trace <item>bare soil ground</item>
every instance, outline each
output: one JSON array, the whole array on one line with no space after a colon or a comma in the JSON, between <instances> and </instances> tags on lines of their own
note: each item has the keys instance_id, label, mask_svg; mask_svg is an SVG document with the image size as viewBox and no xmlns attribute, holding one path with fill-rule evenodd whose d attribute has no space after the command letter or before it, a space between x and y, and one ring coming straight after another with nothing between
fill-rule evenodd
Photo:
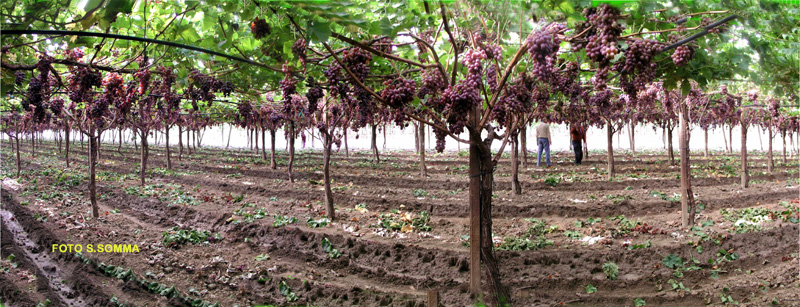
<instances>
[{"instance_id":1,"label":"bare soil ground","mask_svg":"<svg viewBox=\"0 0 800 307\"><path fill-rule=\"evenodd\" d=\"M15 181L4 178L2 192L2 256L0 282L3 303L9 306L32 306L49 300L54 305L207 306L211 305L424 306L427 290L440 290L443 306L472 306L473 299L468 295L468 182L465 156L456 153L428 155L429 178L419 177L417 156L409 152L382 152L381 163L373 163L367 152L339 153L333 159L332 173L339 221L326 224L322 193L321 152L302 151L297 154L297 180L290 184L286 170L287 155L280 151L278 170L273 170L253 152L210 148L173 158L173 170L167 170L163 147L152 147L146 186L140 188L137 174L139 157L135 148L103 144L98 172L101 218L91 219L89 212L85 151L75 144L69 169L54 143L43 143L32 156L30 144L23 146L23 176ZM740 188L738 156L716 152L711 158L692 156L694 193L701 204L696 228L680 229L678 166L671 166L664 153L617 154L617 180L605 181L605 155L594 152L582 166L571 166L569 153L555 153L556 167L544 169L533 166L520 171L524 194L515 196L510 189L510 159L502 159L495 174L494 232L503 283L511 289L514 306L633 306L646 301L646 306L765 305L800 306L798 203L798 159L783 163L777 155L775 172L767 175L764 155L751 155L751 187ZM53 253L53 244L137 244L140 253ZM169 243L177 229L208 231L210 236L197 242ZM3 143L2 172L8 178L16 173L11 147Z\"/></svg>"}]
</instances>

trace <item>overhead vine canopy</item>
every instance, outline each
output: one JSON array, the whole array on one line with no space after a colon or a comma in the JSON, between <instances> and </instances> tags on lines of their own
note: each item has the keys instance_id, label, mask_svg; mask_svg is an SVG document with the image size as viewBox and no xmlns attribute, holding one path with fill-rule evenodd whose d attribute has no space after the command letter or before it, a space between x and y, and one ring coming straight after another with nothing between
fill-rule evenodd
<instances>
[{"instance_id":1,"label":"overhead vine canopy","mask_svg":"<svg viewBox=\"0 0 800 307\"><path fill-rule=\"evenodd\" d=\"M63 30L108 33L168 41L218 52L262 63L275 69L269 69L199 52L146 42L73 35L3 35L4 64L32 64L38 61L38 52L47 52L54 56L76 47L92 57L92 64L117 70L138 68L135 58L145 55L156 61L152 64L177 67L178 85L186 86L190 70L197 69L234 82L240 93L254 97L276 89L276 84L282 77L280 66L287 62L298 72L304 64L291 48L297 39L306 36L310 43L308 64L315 65L329 61L318 42L327 41L335 48L350 45L348 40L363 41L385 36L401 43L411 33L419 33L442 26L442 16L438 2L414 1L385 2L375 1L177 1L117 0L45 1L5 1L0 10L4 30ZM766 1L706 1L676 2L674 7L662 2L646 1L642 2L624 2L619 6L627 24L621 35L666 41L671 33L686 37L700 26L725 15L738 14L739 19L730 23L734 29L720 39L696 41L698 51L688 66L664 73L668 86L684 78L696 79L702 84L714 79L736 79L730 69L738 67L739 78L751 78L771 91L788 95L797 92L797 53L798 35L797 8ZM518 45L534 30L549 22L563 22L570 28L584 20L583 9L592 6L592 1L553 1L531 2L458 1L443 3L454 12L449 14L454 30L481 28L501 36L503 45ZM398 47L396 57L414 59L417 50L411 44ZM449 43L440 37L435 47L442 53L449 48ZM259 20L266 26L259 36L251 29ZM4 85L13 84L13 75L4 69ZM679 31L645 34L676 28L675 22L685 18L687 22L677 25ZM445 65L452 60L449 52L438 59ZM375 66L382 68L388 64L380 59ZM505 48L506 56L513 55L513 50ZM309 68L309 73L319 75L319 71ZM742 38L746 45L736 44ZM760 69L749 70L751 65Z\"/></svg>"}]
</instances>

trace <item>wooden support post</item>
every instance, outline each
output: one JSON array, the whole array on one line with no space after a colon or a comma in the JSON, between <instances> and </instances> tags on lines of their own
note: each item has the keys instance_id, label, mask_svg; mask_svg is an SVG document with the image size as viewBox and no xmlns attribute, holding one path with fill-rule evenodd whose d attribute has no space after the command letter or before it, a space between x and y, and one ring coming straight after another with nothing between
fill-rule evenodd
<instances>
[{"instance_id":1,"label":"wooden support post","mask_svg":"<svg viewBox=\"0 0 800 307\"><path fill-rule=\"evenodd\" d=\"M470 293L476 296L480 295L480 282L481 278L480 270L481 256L480 252L481 234L481 214L480 194L473 191L480 191L480 153L477 144L470 144L469 147L470 152L469 159L470 189L470 260L469 264L470 274Z\"/></svg>"},{"instance_id":2,"label":"wooden support post","mask_svg":"<svg viewBox=\"0 0 800 307\"><path fill-rule=\"evenodd\" d=\"M427 293L427 299L428 299L427 303L427 307L439 307L439 294L438 290L429 290Z\"/></svg>"}]
</instances>

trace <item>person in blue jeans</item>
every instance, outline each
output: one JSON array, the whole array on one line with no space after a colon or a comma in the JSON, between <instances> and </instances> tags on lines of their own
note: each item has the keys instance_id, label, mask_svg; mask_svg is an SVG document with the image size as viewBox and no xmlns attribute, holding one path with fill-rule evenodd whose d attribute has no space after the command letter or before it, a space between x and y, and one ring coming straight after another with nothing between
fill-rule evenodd
<instances>
[{"instance_id":1,"label":"person in blue jeans","mask_svg":"<svg viewBox=\"0 0 800 307\"><path fill-rule=\"evenodd\" d=\"M541 166L542 154L543 150L545 152L546 160L546 164L548 168L551 166L550 153L550 147L551 141L549 125L546 120L536 126L536 134L538 146L538 154L537 167Z\"/></svg>"}]
</instances>

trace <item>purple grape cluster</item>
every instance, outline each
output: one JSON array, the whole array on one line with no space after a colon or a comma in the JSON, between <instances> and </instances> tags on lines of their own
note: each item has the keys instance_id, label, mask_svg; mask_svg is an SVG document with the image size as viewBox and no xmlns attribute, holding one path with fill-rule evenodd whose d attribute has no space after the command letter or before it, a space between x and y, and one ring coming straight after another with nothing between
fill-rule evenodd
<instances>
[{"instance_id":1,"label":"purple grape cluster","mask_svg":"<svg viewBox=\"0 0 800 307\"><path fill-rule=\"evenodd\" d=\"M597 62L607 62L619 52L617 45L617 41L624 28L618 21L620 17L619 10L606 4L602 4L595 8L591 8L584 11L588 24L583 24L578 28L582 31L592 25L592 29L588 32L588 36L586 44L578 43L574 45L574 51L580 50L581 48L585 48L588 57Z\"/></svg>"},{"instance_id":2,"label":"purple grape cluster","mask_svg":"<svg viewBox=\"0 0 800 307\"><path fill-rule=\"evenodd\" d=\"M553 34L549 31L543 29L538 31L531 36L527 38L528 51L533 59L538 62L544 62L546 59L548 57L558 50L558 46L554 42L553 38Z\"/></svg>"},{"instance_id":3,"label":"purple grape cluster","mask_svg":"<svg viewBox=\"0 0 800 307\"><path fill-rule=\"evenodd\" d=\"M188 97L194 100L201 100L206 102L210 105L216 97L214 92L219 91L222 85L222 82L210 76L203 74L198 70L192 70L189 75L190 85L185 94L188 94Z\"/></svg>"},{"instance_id":4,"label":"purple grape cluster","mask_svg":"<svg viewBox=\"0 0 800 307\"><path fill-rule=\"evenodd\" d=\"M26 75L25 74L23 71L16 71L14 75L15 77L15 84L18 86L22 86L23 82L24 83Z\"/></svg>"},{"instance_id":5,"label":"purple grape cluster","mask_svg":"<svg viewBox=\"0 0 800 307\"><path fill-rule=\"evenodd\" d=\"M271 28L269 24L264 20L257 17L254 21L252 21L250 26L251 30L251 31L256 39L260 39L271 33Z\"/></svg>"},{"instance_id":6,"label":"purple grape cluster","mask_svg":"<svg viewBox=\"0 0 800 307\"><path fill-rule=\"evenodd\" d=\"M661 50L658 42L651 40L636 40L628 44L629 46L625 53L625 59L622 71L631 72L644 70L649 68L649 65L655 55Z\"/></svg>"},{"instance_id":7,"label":"purple grape cluster","mask_svg":"<svg viewBox=\"0 0 800 307\"><path fill-rule=\"evenodd\" d=\"M446 143L447 131L441 130L442 129L433 128L434 136L435 134L436 143L435 150L440 153L444 151Z\"/></svg>"},{"instance_id":8,"label":"purple grape cluster","mask_svg":"<svg viewBox=\"0 0 800 307\"><path fill-rule=\"evenodd\" d=\"M296 56L301 59L305 59L306 57L306 49L307 43L305 39L301 38L294 42L291 48L292 53Z\"/></svg>"},{"instance_id":9,"label":"purple grape cluster","mask_svg":"<svg viewBox=\"0 0 800 307\"><path fill-rule=\"evenodd\" d=\"M757 100L759 96L759 92L758 91L753 89L746 92L746 95L747 97L750 101L755 103Z\"/></svg>"},{"instance_id":10,"label":"purple grape cluster","mask_svg":"<svg viewBox=\"0 0 800 307\"><path fill-rule=\"evenodd\" d=\"M254 110L252 104L249 102L241 102L237 105L238 113L238 120L242 128L249 124L253 120Z\"/></svg>"},{"instance_id":11,"label":"purple grape cluster","mask_svg":"<svg viewBox=\"0 0 800 307\"><path fill-rule=\"evenodd\" d=\"M442 91L445 87L445 82L444 78L437 69L424 69L421 74L421 86L417 94L421 99L427 97L427 95L431 95L435 96Z\"/></svg>"},{"instance_id":12,"label":"purple grape cluster","mask_svg":"<svg viewBox=\"0 0 800 307\"><path fill-rule=\"evenodd\" d=\"M63 110L65 102L63 99L59 98L55 99L52 99L47 105L50 110L51 110L52 114L56 116L60 116Z\"/></svg>"},{"instance_id":13,"label":"purple grape cluster","mask_svg":"<svg viewBox=\"0 0 800 307\"><path fill-rule=\"evenodd\" d=\"M774 98L775 97L770 97L769 100L768 111L769 109L770 115L774 118L778 118L780 115L780 105L779 100Z\"/></svg>"},{"instance_id":14,"label":"purple grape cluster","mask_svg":"<svg viewBox=\"0 0 800 307\"><path fill-rule=\"evenodd\" d=\"M495 60L499 61L502 60L502 49L499 45L495 44L490 44L488 45L482 46L487 58L491 60Z\"/></svg>"},{"instance_id":15,"label":"purple grape cluster","mask_svg":"<svg viewBox=\"0 0 800 307\"><path fill-rule=\"evenodd\" d=\"M390 37L383 37L377 41L377 45L376 49L386 54L391 54L393 51L393 43Z\"/></svg>"},{"instance_id":16,"label":"purple grape cluster","mask_svg":"<svg viewBox=\"0 0 800 307\"><path fill-rule=\"evenodd\" d=\"M628 44L629 46L625 53L625 61L617 62L612 69L620 72L620 86L632 102L637 100L637 91L644 90L647 85L655 79L657 64L652 61L655 55L659 53L661 48L658 42L651 40L636 40Z\"/></svg>"},{"instance_id":17,"label":"purple grape cluster","mask_svg":"<svg viewBox=\"0 0 800 307\"><path fill-rule=\"evenodd\" d=\"M280 82L280 88L285 101L289 99L290 99L291 95L295 94L297 92L296 89L297 80L294 78L289 74L287 74L284 79Z\"/></svg>"},{"instance_id":18,"label":"purple grape cluster","mask_svg":"<svg viewBox=\"0 0 800 307\"><path fill-rule=\"evenodd\" d=\"M412 101L413 101L416 90L416 83L412 80L411 80L400 77L394 79L388 80L384 82L385 88L380 93L381 97L385 100L390 107L396 109L406 105Z\"/></svg>"},{"instance_id":19,"label":"purple grape cluster","mask_svg":"<svg viewBox=\"0 0 800 307\"><path fill-rule=\"evenodd\" d=\"M174 84L176 80L176 76L172 70L163 66L160 66L156 68L156 69L161 76L161 82L162 90L167 90L171 89Z\"/></svg>"},{"instance_id":20,"label":"purple grape cluster","mask_svg":"<svg viewBox=\"0 0 800 307\"><path fill-rule=\"evenodd\" d=\"M230 81L223 81L221 85L220 90L223 94L224 97L229 97L232 92L233 92L235 88L232 82Z\"/></svg>"},{"instance_id":21,"label":"purple grape cluster","mask_svg":"<svg viewBox=\"0 0 800 307\"><path fill-rule=\"evenodd\" d=\"M65 53L67 58L73 60L77 60L81 59L85 55L83 50L82 50L78 48L74 48L69 50L68 49Z\"/></svg>"},{"instance_id":22,"label":"purple grape cluster","mask_svg":"<svg viewBox=\"0 0 800 307\"><path fill-rule=\"evenodd\" d=\"M693 50L689 46L685 45L682 45L677 47L675 51L671 57L675 65L681 66L687 63L692 58L693 54Z\"/></svg>"},{"instance_id":23,"label":"purple grape cluster","mask_svg":"<svg viewBox=\"0 0 800 307\"><path fill-rule=\"evenodd\" d=\"M72 101L76 103L87 102L91 100L91 96L89 92L93 87L101 85L102 77L98 71L90 69L86 67L81 67L73 67L69 79L68 86L69 92L70 90L69 96Z\"/></svg>"},{"instance_id":24,"label":"purple grape cluster","mask_svg":"<svg viewBox=\"0 0 800 307\"><path fill-rule=\"evenodd\" d=\"M92 120L97 120L103 117L107 114L109 107L109 101L105 98L101 98L94 101L89 107L89 112L87 113Z\"/></svg>"},{"instance_id":25,"label":"purple grape cluster","mask_svg":"<svg viewBox=\"0 0 800 307\"><path fill-rule=\"evenodd\" d=\"M313 77L309 76L307 80L307 85L309 88L305 96L308 101L308 109L309 113L313 113L317 111L319 101L324 95L322 88L316 83Z\"/></svg>"},{"instance_id":26,"label":"purple grape cluster","mask_svg":"<svg viewBox=\"0 0 800 307\"><path fill-rule=\"evenodd\" d=\"M442 94L446 107L446 111L449 111L447 121L450 131L454 133L461 133L466 123L467 116L471 108L480 104L480 94L477 85L467 79L457 83L453 86L448 87Z\"/></svg>"},{"instance_id":27,"label":"purple grape cluster","mask_svg":"<svg viewBox=\"0 0 800 307\"><path fill-rule=\"evenodd\" d=\"M39 76L36 76L30 80L28 84L28 92L25 101L22 105L26 111L31 111L37 109L42 105L44 98L44 83L40 80Z\"/></svg>"},{"instance_id":28,"label":"purple grape cluster","mask_svg":"<svg viewBox=\"0 0 800 307\"><path fill-rule=\"evenodd\" d=\"M605 66L598 69L598 70L591 79L592 84L593 84L595 89L599 91L604 90L607 88L607 80L609 76L610 67L609 66Z\"/></svg>"},{"instance_id":29,"label":"purple grape cluster","mask_svg":"<svg viewBox=\"0 0 800 307\"><path fill-rule=\"evenodd\" d=\"M288 65L284 64L283 69L285 75L284 79L280 83L280 88L282 92L283 102L283 107L282 112L285 118L294 119L298 115L302 113L306 104L304 101L301 105L299 97L296 95L296 88L297 80L292 75Z\"/></svg>"},{"instance_id":30,"label":"purple grape cluster","mask_svg":"<svg viewBox=\"0 0 800 307\"><path fill-rule=\"evenodd\" d=\"M486 59L487 57L486 53L482 50L470 49L464 55L464 63L468 69L468 74L477 76L480 78L482 71L482 65L481 61Z\"/></svg>"},{"instance_id":31,"label":"purple grape cluster","mask_svg":"<svg viewBox=\"0 0 800 307\"><path fill-rule=\"evenodd\" d=\"M556 35L566 30L565 24L554 24L551 26L539 30L527 39L528 51L533 59L533 73L541 80L550 80L554 66L554 62L558 52L561 41Z\"/></svg>"},{"instance_id":32,"label":"purple grape cluster","mask_svg":"<svg viewBox=\"0 0 800 307\"><path fill-rule=\"evenodd\" d=\"M148 90L150 82L151 74L150 70L146 69L141 69L135 73L134 76L138 81L139 86L138 89L138 94L140 95L144 95L147 90Z\"/></svg>"},{"instance_id":33,"label":"purple grape cluster","mask_svg":"<svg viewBox=\"0 0 800 307\"><path fill-rule=\"evenodd\" d=\"M495 92L497 88L498 84L497 82L498 74L497 75L498 69L498 65L494 64L491 64L487 69L486 74L487 82L491 91L491 92Z\"/></svg>"}]
</instances>

